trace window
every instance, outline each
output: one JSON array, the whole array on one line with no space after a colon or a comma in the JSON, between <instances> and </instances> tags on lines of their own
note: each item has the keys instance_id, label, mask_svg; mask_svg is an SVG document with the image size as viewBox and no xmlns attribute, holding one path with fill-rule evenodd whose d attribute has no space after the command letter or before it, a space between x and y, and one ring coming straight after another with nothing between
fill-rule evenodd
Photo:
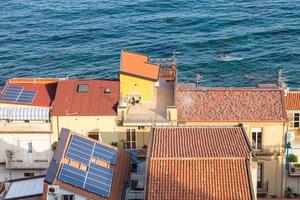
<instances>
[{"instance_id":1,"label":"window","mask_svg":"<svg viewBox=\"0 0 300 200\"><path fill-rule=\"evenodd\" d=\"M61 200L74 200L74 198L75 200L74 195L62 195L62 196Z\"/></svg>"},{"instance_id":2,"label":"window","mask_svg":"<svg viewBox=\"0 0 300 200\"><path fill-rule=\"evenodd\" d=\"M28 145L28 153L32 153L33 149L32 146L32 142L29 142Z\"/></svg>"},{"instance_id":3,"label":"window","mask_svg":"<svg viewBox=\"0 0 300 200\"><path fill-rule=\"evenodd\" d=\"M77 92L88 92L88 84L79 84L77 90Z\"/></svg>"},{"instance_id":4,"label":"window","mask_svg":"<svg viewBox=\"0 0 300 200\"><path fill-rule=\"evenodd\" d=\"M24 120L24 123L29 123L31 121L28 120Z\"/></svg>"},{"instance_id":5,"label":"window","mask_svg":"<svg viewBox=\"0 0 300 200\"><path fill-rule=\"evenodd\" d=\"M34 173L32 172L26 172L25 174L24 172L24 177L33 177L34 175Z\"/></svg>"},{"instance_id":6,"label":"window","mask_svg":"<svg viewBox=\"0 0 300 200\"><path fill-rule=\"evenodd\" d=\"M136 133L135 129L126 129L126 135L125 148L128 149L136 149Z\"/></svg>"},{"instance_id":7,"label":"window","mask_svg":"<svg viewBox=\"0 0 300 200\"><path fill-rule=\"evenodd\" d=\"M88 137L98 141L99 139L99 133L97 132L89 132Z\"/></svg>"},{"instance_id":8,"label":"window","mask_svg":"<svg viewBox=\"0 0 300 200\"><path fill-rule=\"evenodd\" d=\"M289 115L290 127L297 128L299 128L300 126L300 113L290 113Z\"/></svg>"},{"instance_id":9,"label":"window","mask_svg":"<svg viewBox=\"0 0 300 200\"><path fill-rule=\"evenodd\" d=\"M263 165L262 163L258 163L257 166L257 188L262 188L263 186L262 182L263 176Z\"/></svg>"},{"instance_id":10,"label":"window","mask_svg":"<svg viewBox=\"0 0 300 200\"><path fill-rule=\"evenodd\" d=\"M260 128L256 128L252 129L252 146L254 150L261 150L262 144L262 129Z\"/></svg>"}]
</instances>

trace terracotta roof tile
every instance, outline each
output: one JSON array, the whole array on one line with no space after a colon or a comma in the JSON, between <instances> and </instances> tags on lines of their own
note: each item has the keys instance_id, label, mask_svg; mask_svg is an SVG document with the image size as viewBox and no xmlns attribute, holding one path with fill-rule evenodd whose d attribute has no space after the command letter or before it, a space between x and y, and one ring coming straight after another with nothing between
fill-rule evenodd
<instances>
[{"instance_id":1,"label":"terracotta roof tile","mask_svg":"<svg viewBox=\"0 0 300 200\"><path fill-rule=\"evenodd\" d=\"M37 94L32 103L27 103L7 102L0 102L2 104L9 104L22 105L33 106L46 107L50 107L54 98L57 86L57 84L59 80L57 79L18 79L14 78L15 79L9 79L2 91L1 96L9 86L13 86L24 87L25 90L28 90L37 91ZM39 81L39 80L43 80L44 81Z\"/></svg>"},{"instance_id":2,"label":"terracotta roof tile","mask_svg":"<svg viewBox=\"0 0 300 200\"><path fill-rule=\"evenodd\" d=\"M53 105L53 116L65 116L69 115L76 116L113 116L117 115L116 111L117 105L119 98L119 81L107 80L63 80L58 83L57 91ZM78 86L79 84L88 85L88 92L77 92ZM111 94L104 93L105 88L111 88Z\"/></svg>"},{"instance_id":3,"label":"terracotta roof tile","mask_svg":"<svg viewBox=\"0 0 300 200\"><path fill-rule=\"evenodd\" d=\"M156 80L158 79L159 72L159 68L160 69L158 65L148 63L148 56L140 54L129 52L122 50L121 55L121 61L120 72L122 73L129 74L137 76L151 79Z\"/></svg>"},{"instance_id":4,"label":"terracotta roof tile","mask_svg":"<svg viewBox=\"0 0 300 200\"><path fill-rule=\"evenodd\" d=\"M0 131L0 134L52 134L52 131Z\"/></svg>"},{"instance_id":5,"label":"terracotta roof tile","mask_svg":"<svg viewBox=\"0 0 300 200\"><path fill-rule=\"evenodd\" d=\"M172 158L177 157L187 157L191 158L204 157L242 157L246 158L249 157L251 149L246 135L241 127L196 127L192 128L186 127L180 128L155 128L153 136L153 145L151 153L151 158L168 157Z\"/></svg>"},{"instance_id":6,"label":"terracotta roof tile","mask_svg":"<svg viewBox=\"0 0 300 200\"><path fill-rule=\"evenodd\" d=\"M176 90L176 103L178 115L178 121L235 121L239 122L248 121L286 121L287 117L284 103L283 90L276 88L197 88L193 85L183 84L178 84Z\"/></svg>"},{"instance_id":7,"label":"terracotta roof tile","mask_svg":"<svg viewBox=\"0 0 300 200\"><path fill-rule=\"evenodd\" d=\"M289 110L300 110L300 92L289 92L287 96L285 98L286 109Z\"/></svg>"},{"instance_id":8,"label":"terracotta roof tile","mask_svg":"<svg viewBox=\"0 0 300 200\"><path fill-rule=\"evenodd\" d=\"M146 199L148 200L161 199L180 200L178 199L192 200L196 199L207 200L246 200L253 199L253 192L251 188L251 179L249 172L248 158L251 152L250 146L244 131L241 127L188 127L170 128L155 128L152 135L148 161Z\"/></svg>"},{"instance_id":9,"label":"terracotta roof tile","mask_svg":"<svg viewBox=\"0 0 300 200\"><path fill-rule=\"evenodd\" d=\"M148 183L146 195L147 200L167 199L172 200L230 200L247 200L251 199L249 180L247 173L247 167L245 159L207 159L189 160L185 159L173 160L151 160L149 162L149 172L147 178L147 183Z\"/></svg>"}]
</instances>

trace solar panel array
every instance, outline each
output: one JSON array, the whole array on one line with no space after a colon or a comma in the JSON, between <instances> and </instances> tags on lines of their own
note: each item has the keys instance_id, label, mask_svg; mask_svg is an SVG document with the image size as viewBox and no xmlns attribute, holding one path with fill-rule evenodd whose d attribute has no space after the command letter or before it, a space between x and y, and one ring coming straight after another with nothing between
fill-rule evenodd
<instances>
[{"instance_id":1,"label":"solar panel array","mask_svg":"<svg viewBox=\"0 0 300 200\"><path fill-rule=\"evenodd\" d=\"M90 167L89 167L87 172L71 166L66 164L63 164L62 169L60 173L59 179L62 181L89 191L105 197L109 197L112 180L113 175L113 171L109 168L107 168L91 163Z\"/></svg>"},{"instance_id":2,"label":"solar panel array","mask_svg":"<svg viewBox=\"0 0 300 200\"><path fill-rule=\"evenodd\" d=\"M11 102L28 103L32 103L34 99L35 98L37 93L36 91L24 90L24 88L23 87L13 86L9 86L5 91L0 100L6 102Z\"/></svg>"},{"instance_id":3,"label":"solar panel array","mask_svg":"<svg viewBox=\"0 0 300 200\"><path fill-rule=\"evenodd\" d=\"M99 159L108 163L114 164L116 163L117 151L114 149L108 147L75 135L73 135L70 142L69 146L65 155L68 158L79 162L84 164L88 166L86 171L64 164L63 165L60 174L59 179L62 181L81 188L105 197L108 197L110 193L113 175L112 169L108 168L98 165L91 161L92 157Z\"/></svg>"},{"instance_id":4,"label":"solar panel array","mask_svg":"<svg viewBox=\"0 0 300 200\"><path fill-rule=\"evenodd\" d=\"M73 134L66 156L71 159L85 164L88 165L90 160L92 156L96 158L112 164L116 163L117 152L116 150L100 144L91 141L80 137Z\"/></svg>"}]
</instances>

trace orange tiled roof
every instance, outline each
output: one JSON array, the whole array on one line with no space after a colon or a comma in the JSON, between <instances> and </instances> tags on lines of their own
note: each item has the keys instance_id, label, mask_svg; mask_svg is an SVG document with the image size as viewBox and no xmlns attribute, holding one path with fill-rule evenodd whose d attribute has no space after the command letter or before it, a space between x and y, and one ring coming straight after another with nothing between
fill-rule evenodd
<instances>
[{"instance_id":1,"label":"orange tiled roof","mask_svg":"<svg viewBox=\"0 0 300 200\"><path fill-rule=\"evenodd\" d=\"M156 128L153 137L153 145L151 153L151 157L154 158L165 157L174 158L178 157L179 158L186 157L190 158L209 157L243 157L247 158L250 154L251 148L246 135L241 127L196 127L192 128L188 127L173 128Z\"/></svg>"},{"instance_id":2,"label":"orange tiled roof","mask_svg":"<svg viewBox=\"0 0 300 200\"><path fill-rule=\"evenodd\" d=\"M289 92L285 98L286 109L289 110L300 110L300 92Z\"/></svg>"},{"instance_id":3,"label":"orange tiled roof","mask_svg":"<svg viewBox=\"0 0 300 200\"><path fill-rule=\"evenodd\" d=\"M146 195L147 200L167 199L178 200L238 200L247 200L251 199L249 180L246 162L244 159L202 159L192 160L188 159L168 160L153 160L151 159L149 164L148 183Z\"/></svg>"},{"instance_id":4,"label":"orange tiled roof","mask_svg":"<svg viewBox=\"0 0 300 200\"><path fill-rule=\"evenodd\" d=\"M122 50L121 54L121 58L120 71L121 73L133 75L153 80L157 80L159 75L159 69L160 69L158 65L148 63L148 56L140 54L129 52Z\"/></svg>"},{"instance_id":5,"label":"orange tiled roof","mask_svg":"<svg viewBox=\"0 0 300 200\"><path fill-rule=\"evenodd\" d=\"M21 78L12 78L14 79L9 79L3 89L1 95L4 94L5 90L10 86L15 86L24 87L25 90L28 90L37 91L37 94L34 100L31 104L27 103L7 102L0 102L2 104L9 104L22 105L33 106L46 107L50 107L54 98L58 81L60 80L58 79L49 79Z\"/></svg>"},{"instance_id":6,"label":"orange tiled roof","mask_svg":"<svg viewBox=\"0 0 300 200\"><path fill-rule=\"evenodd\" d=\"M70 115L75 116L113 116L117 115L116 110L117 105L119 98L119 81L107 80L63 80L59 82L55 98L53 105L53 116L66 116ZM77 92L78 86L79 84L88 85L88 92ZM108 94L104 93L105 88L111 88L111 93Z\"/></svg>"},{"instance_id":7,"label":"orange tiled roof","mask_svg":"<svg viewBox=\"0 0 300 200\"><path fill-rule=\"evenodd\" d=\"M234 122L255 121L287 121L287 116L285 108L283 90L276 88L198 88L194 85L188 84L177 84L176 93L176 103L179 121L230 121Z\"/></svg>"},{"instance_id":8,"label":"orange tiled roof","mask_svg":"<svg viewBox=\"0 0 300 200\"><path fill-rule=\"evenodd\" d=\"M216 200L225 200L229 199L234 200L246 200L253 199L253 192L251 188L251 178L249 174L249 169L248 161L251 151L246 135L241 127L182 127L178 128L155 128L152 135L148 161L146 199L149 200L155 199L190 200L195 199ZM222 139L224 144L219 144Z\"/></svg>"}]
</instances>

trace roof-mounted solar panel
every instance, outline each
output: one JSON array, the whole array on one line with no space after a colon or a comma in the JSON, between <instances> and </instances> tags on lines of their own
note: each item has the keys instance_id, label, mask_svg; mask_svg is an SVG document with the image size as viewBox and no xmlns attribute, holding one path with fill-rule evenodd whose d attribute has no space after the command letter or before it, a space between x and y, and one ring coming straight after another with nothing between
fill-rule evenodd
<instances>
[{"instance_id":1,"label":"roof-mounted solar panel","mask_svg":"<svg viewBox=\"0 0 300 200\"><path fill-rule=\"evenodd\" d=\"M73 135L67 151L66 156L67 157L71 159L82 163L86 165L88 165L92 156L109 163L114 164L116 163L117 153L117 151L104 145L99 144L83 138Z\"/></svg>"},{"instance_id":2,"label":"roof-mounted solar panel","mask_svg":"<svg viewBox=\"0 0 300 200\"><path fill-rule=\"evenodd\" d=\"M31 91L23 90L17 100L17 102L24 103L32 103L34 99L36 96L37 92L35 91Z\"/></svg>"},{"instance_id":3,"label":"roof-mounted solar panel","mask_svg":"<svg viewBox=\"0 0 300 200\"><path fill-rule=\"evenodd\" d=\"M86 177L86 172L77 168L71 166L66 164L63 164L59 177L60 180L62 181L78 187L83 188Z\"/></svg>"},{"instance_id":4,"label":"roof-mounted solar panel","mask_svg":"<svg viewBox=\"0 0 300 200\"><path fill-rule=\"evenodd\" d=\"M23 90L23 87L9 86L5 91L1 98L1 101L12 102L16 102L18 98Z\"/></svg>"},{"instance_id":5,"label":"roof-mounted solar panel","mask_svg":"<svg viewBox=\"0 0 300 200\"><path fill-rule=\"evenodd\" d=\"M27 103L32 103L37 94L37 91L24 90L24 88L23 87L13 86L9 86L6 90L2 96L0 100L6 102L10 102Z\"/></svg>"},{"instance_id":6,"label":"roof-mounted solar panel","mask_svg":"<svg viewBox=\"0 0 300 200\"><path fill-rule=\"evenodd\" d=\"M115 164L116 162L117 152L116 150L100 144L96 144L93 154L93 156L97 158L112 164Z\"/></svg>"},{"instance_id":7,"label":"roof-mounted solar panel","mask_svg":"<svg viewBox=\"0 0 300 200\"><path fill-rule=\"evenodd\" d=\"M96 164L92 163L91 164L88 171L86 181L84 187L85 189L89 191L105 197L109 197L110 192L111 188L112 180L113 176L113 172L110 168L106 168Z\"/></svg>"}]
</instances>

